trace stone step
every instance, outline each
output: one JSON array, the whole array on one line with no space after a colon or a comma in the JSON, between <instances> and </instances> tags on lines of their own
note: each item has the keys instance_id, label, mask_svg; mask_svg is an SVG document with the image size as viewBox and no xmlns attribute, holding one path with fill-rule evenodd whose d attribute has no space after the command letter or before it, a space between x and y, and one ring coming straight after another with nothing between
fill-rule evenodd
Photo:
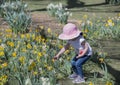
<instances>
[{"instance_id":1,"label":"stone step","mask_svg":"<svg viewBox=\"0 0 120 85\"><path fill-rule=\"evenodd\" d=\"M76 84L73 83L71 79L66 79L64 80L60 80L59 83L61 85L88 85L88 82Z\"/></svg>"}]
</instances>

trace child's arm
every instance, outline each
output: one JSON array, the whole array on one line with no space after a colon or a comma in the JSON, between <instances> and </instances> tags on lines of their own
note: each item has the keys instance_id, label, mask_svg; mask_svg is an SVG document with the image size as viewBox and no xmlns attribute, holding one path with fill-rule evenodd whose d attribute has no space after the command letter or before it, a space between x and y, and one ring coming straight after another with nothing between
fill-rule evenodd
<instances>
[{"instance_id":1,"label":"child's arm","mask_svg":"<svg viewBox=\"0 0 120 85\"><path fill-rule=\"evenodd\" d=\"M54 59L58 59L60 55L66 51L69 47L69 43L67 43L58 53L55 57L54 55Z\"/></svg>"},{"instance_id":2,"label":"child's arm","mask_svg":"<svg viewBox=\"0 0 120 85\"><path fill-rule=\"evenodd\" d=\"M76 58L79 58L85 55L88 49L88 45L89 44L85 43L85 49L82 50L82 54L81 52Z\"/></svg>"}]
</instances>

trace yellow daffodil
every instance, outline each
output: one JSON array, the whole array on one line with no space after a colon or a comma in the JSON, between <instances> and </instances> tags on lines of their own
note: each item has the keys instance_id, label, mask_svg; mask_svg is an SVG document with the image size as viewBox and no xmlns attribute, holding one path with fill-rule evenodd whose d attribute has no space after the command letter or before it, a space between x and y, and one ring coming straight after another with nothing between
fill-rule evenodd
<instances>
[{"instance_id":1,"label":"yellow daffodil","mask_svg":"<svg viewBox=\"0 0 120 85\"><path fill-rule=\"evenodd\" d=\"M108 24L105 24L106 27L108 27Z\"/></svg>"},{"instance_id":2,"label":"yellow daffodil","mask_svg":"<svg viewBox=\"0 0 120 85\"><path fill-rule=\"evenodd\" d=\"M108 19L107 24L110 26L114 26L114 22L110 19Z\"/></svg>"},{"instance_id":3,"label":"yellow daffodil","mask_svg":"<svg viewBox=\"0 0 120 85\"><path fill-rule=\"evenodd\" d=\"M68 54L69 52L69 50L67 50L66 49L65 54Z\"/></svg>"},{"instance_id":4,"label":"yellow daffodil","mask_svg":"<svg viewBox=\"0 0 120 85\"><path fill-rule=\"evenodd\" d=\"M12 46L10 47L14 47L14 42L8 41L7 40L7 45Z\"/></svg>"},{"instance_id":5,"label":"yellow daffodil","mask_svg":"<svg viewBox=\"0 0 120 85\"><path fill-rule=\"evenodd\" d=\"M38 42L42 41L41 40L41 36L36 36L35 40Z\"/></svg>"},{"instance_id":6,"label":"yellow daffodil","mask_svg":"<svg viewBox=\"0 0 120 85\"><path fill-rule=\"evenodd\" d=\"M8 66L8 63L6 62L2 64L2 66L3 68Z\"/></svg>"},{"instance_id":7,"label":"yellow daffodil","mask_svg":"<svg viewBox=\"0 0 120 85\"><path fill-rule=\"evenodd\" d=\"M23 52L27 52L26 48L22 48L21 52L22 51Z\"/></svg>"},{"instance_id":8,"label":"yellow daffodil","mask_svg":"<svg viewBox=\"0 0 120 85\"><path fill-rule=\"evenodd\" d=\"M2 46L0 46L0 51L3 51L4 49L4 47Z\"/></svg>"},{"instance_id":9,"label":"yellow daffodil","mask_svg":"<svg viewBox=\"0 0 120 85\"><path fill-rule=\"evenodd\" d=\"M37 75L38 73L39 72L35 71L34 70L33 75Z\"/></svg>"},{"instance_id":10,"label":"yellow daffodil","mask_svg":"<svg viewBox=\"0 0 120 85\"><path fill-rule=\"evenodd\" d=\"M12 34L6 34L6 38L12 38Z\"/></svg>"},{"instance_id":11,"label":"yellow daffodil","mask_svg":"<svg viewBox=\"0 0 120 85\"><path fill-rule=\"evenodd\" d=\"M104 59L103 58L99 58L100 63L103 63L104 61Z\"/></svg>"},{"instance_id":12,"label":"yellow daffodil","mask_svg":"<svg viewBox=\"0 0 120 85\"><path fill-rule=\"evenodd\" d=\"M9 33L13 32L12 31L11 29L6 29L5 31Z\"/></svg>"},{"instance_id":13,"label":"yellow daffodil","mask_svg":"<svg viewBox=\"0 0 120 85\"><path fill-rule=\"evenodd\" d=\"M17 55L16 51L15 53L14 51L12 54L13 57L16 57Z\"/></svg>"},{"instance_id":14,"label":"yellow daffodil","mask_svg":"<svg viewBox=\"0 0 120 85\"><path fill-rule=\"evenodd\" d=\"M0 40L0 44L2 42L1 38Z\"/></svg>"},{"instance_id":15,"label":"yellow daffodil","mask_svg":"<svg viewBox=\"0 0 120 85\"><path fill-rule=\"evenodd\" d=\"M30 43L28 43L27 46L27 48L31 49L32 47Z\"/></svg>"},{"instance_id":16,"label":"yellow daffodil","mask_svg":"<svg viewBox=\"0 0 120 85\"><path fill-rule=\"evenodd\" d=\"M52 60L53 64L55 61L53 58Z\"/></svg>"},{"instance_id":17,"label":"yellow daffodil","mask_svg":"<svg viewBox=\"0 0 120 85\"><path fill-rule=\"evenodd\" d=\"M25 60L25 56L21 56L19 59L19 61L22 63L20 64L24 64Z\"/></svg>"},{"instance_id":18,"label":"yellow daffodil","mask_svg":"<svg viewBox=\"0 0 120 85\"><path fill-rule=\"evenodd\" d=\"M49 71L53 69L53 67L51 66L47 66L47 68Z\"/></svg>"},{"instance_id":19,"label":"yellow daffodil","mask_svg":"<svg viewBox=\"0 0 120 85\"><path fill-rule=\"evenodd\" d=\"M35 34L32 34L32 40L35 40Z\"/></svg>"},{"instance_id":20,"label":"yellow daffodil","mask_svg":"<svg viewBox=\"0 0 120 85\"><path fill-rule=\"evenodd\" d=\"M59 45L60 50L62 48L64 47L61 45Z\"/></svg>"},{"instance_id":21,"label":"yellow daffodil","mask_svg":"<svg viewBox=\"0 0 120 85\"><path fill-rule=\"evenodd\" d=\"M4 56L4 54L5 56L4 51L0 51L0 56Z\"/></svg>"},{"instance_id":22,"label":"yellow daffodil","mask_svg":"<svg viewBox=\"0 0 120 85\"><path fill-rule=\"evenodd\" d=\"M108 19L107 23L112 23L112 20L110 19Z\"/></svg>"},{"instance_id":23,"label":"yellow daffodil","mask_svg":"<svg viewBox=\"0 0 120 85\"><path fill-rule=\"evenodd\" d=\"M85 29L84 32L87 33L88 31L88 29Z\"/></svg>"},{"instance_id":24,"label":"yellow daffodil","mask_svg":"<svg viewBox=\"0 0 120 85\"><path fill-rule=\"evenodd\" d=\"M44 29L44 26L38 26L42 29Z\"/></svg>"},{"instance_id":25,"label":"yellow daffodil","mask_svg":"<svg viewBox=\"0 0 120 85\"><path fill-rule=\"evenodd\" d=\"M98 51L98 55L102 55L104 53L100 51L99 53Z\"/></svg>"},{"instance_id":26,"label":"yellow daffodil","mask_svg":"<svg viewBox=\"0 0 120 85\"><path fill-rule=\"evenodd\" d=\"M25 38L25 35L23 34L20 35L21 38Z\"/></svg>"},{"instance_id":27,"label":"yellow daffodil","mask_svg":"<svg viewBox=\"0 0 120 85\"><path fill-rule=\"evenodd\" d=\"M70 57L67 57L68 62L70 59Z\"/></svg>"},{"instance_id":28,"label":"yellow daffodil","mask_svg":"<svg viewBox=\"0 0 120 85\"><path fill-rule=\"evenodd\" d=\"M29 70L33 70L36 65L35 61L34 63L33 61L28 68Z\"/></svg>"},{"instance_id":29,"label":"yellow daffodil","mask_svg":"<svg viewBox=\"0 0 120 85\"><path fill-rule=\"evenodd\" d=\"M40 57L43 55L41 54L43 53L39 52L36 54Z\"/></svg>"},{"instance_id":30,"label":"yellow daffodil","mask_svg":"<svg viewBox=\"0 0 120 85\"><path fill-rule=\"evenodd\" d=\"M2 62L1 58L0 60L0 64Z\"/></svg>"},{"instance_id":31,"label":"yellow daffodil","mask_svg":"<svg viewBox=\"0 0 120 85\"><path fill-rule=\"evenodd\" d=\"M51 28L48 28L47 31L49 33L51 33Z\"/></svg>"},{"instance_id":32,"label":"yellow daffodil","mask_svg":"<svg viewBox=\"0 0 120 85\"><path fill-rule=\"evenodd\" d=\"M82 36L87 37L87 34L85 33L82 34L84 35Z\"/></svg>"},{"instance_id":33,"label":"yellow daffodil","mask_svg":"<svg viewBox=\"0 0 120 85\"><path fill-rule=\"evenodd\" d=\"M89 84L90 85L94 85L91 81Z\"/></svg>"},{"instance_id":34,"label":"yellow daffodil","mask_svg":"<svg viewBox=\"0 0 120 85\"><path fill-rule=\"evenodd\" d=\"M7 75L3 75L1 76L0 77L0 81L1 81L4 83L1 85L5 85L4 84L7 80L8 76Z\"/></svg>"},{"instance_id":35,"label":"yellow daffodil","mask_svg":"<svg viewBox=\"0 0 120 85\"><path fill-rule=\"evenodd\" d=\"M29 39L30 39L30 34L26 34L26 38Z\"/></svg>"},{"instance_id":36,"label":"yellow daffodil","mask_svg":"<svg viewBox=\"0 0 120 85\"><path fill-rule=\"evenodd\" d=\"M84 19L88 19L86 18L89 16L85 15L83 17Z\"/></svg>"},{"instance_id":37,"label":"yellow daffodil","mask_svg":"<svg viewBox=\"0 0 120 85\"><path fill-rule=\"evenodd\" d=\"M107 81L106 85L113 85L111 82Z\"/></svg>"}]
</instances>

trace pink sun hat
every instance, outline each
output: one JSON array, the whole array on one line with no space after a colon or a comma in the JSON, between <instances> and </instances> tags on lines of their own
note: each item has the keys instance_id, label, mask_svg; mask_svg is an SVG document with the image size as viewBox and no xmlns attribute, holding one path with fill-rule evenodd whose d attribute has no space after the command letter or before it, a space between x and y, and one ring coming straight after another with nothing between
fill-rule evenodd
<instances>
[{"instance_id":1,"label":"pink sun hat","mask_svg":"<svg viewBox=\"0 0 120 85\"><path fill-rule=\"evenodd\" d=\"M68 40L73 39L79 36L81 32L81 31L78 30L75 24L69 23L67 24L63 27L63 31L59 36L58 38L64 40Z\"/></svg>"}]
</instances>

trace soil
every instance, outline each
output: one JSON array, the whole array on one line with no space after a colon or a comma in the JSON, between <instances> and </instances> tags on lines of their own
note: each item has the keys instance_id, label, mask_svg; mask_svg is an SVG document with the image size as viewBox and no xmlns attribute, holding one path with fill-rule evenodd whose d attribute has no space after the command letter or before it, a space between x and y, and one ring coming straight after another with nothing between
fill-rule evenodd
<instances>
[{"instance_id":1,"label":"soil","mask_svg":"<svg viewBox=\"0 0 120 85\"><path fill-rule=\"evenodd\" d=\"M31 12L32 22L32 26L31 24L32 28L37 28L39 26L43 26L46 28L44 29L51 28L52 31L55 32L60 33L61 32L64 25L65 24L60 24L56 18L55 20L55 18L50 16L46 13L40 12ZM2 18L0 16L0 28L4 28L4 29L9 28L10 28L6 21ZM70 20L69 18L68 22L71 22L77 25L79 25L77 22L77 20ZM0 29L1 30L3 29Z\"/></svg>"}]
</instances>

